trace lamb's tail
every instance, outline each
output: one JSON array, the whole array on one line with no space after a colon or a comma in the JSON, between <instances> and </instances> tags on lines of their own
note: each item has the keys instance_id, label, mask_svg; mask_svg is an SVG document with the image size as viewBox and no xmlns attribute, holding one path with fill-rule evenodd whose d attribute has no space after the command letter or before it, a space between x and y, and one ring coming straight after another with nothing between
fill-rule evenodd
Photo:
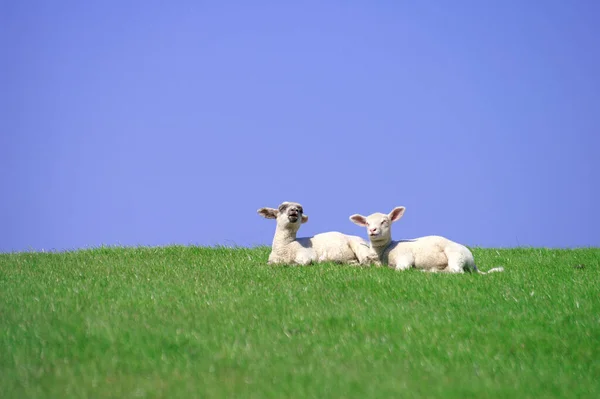
<instances>
[{"instance_id":1,"label":"lamb's tail","mask_svg":"<svg viewBox=\"0 0 600 399\"><path fill-rule=\"evenodd\" d=\"M484 272L480 270L475 266L475 271L480 274L487 274L497 272L503 272L504 270L504 268L502 267L496 267L491 269L486 272Z\"/></svg>"}]
</instances>

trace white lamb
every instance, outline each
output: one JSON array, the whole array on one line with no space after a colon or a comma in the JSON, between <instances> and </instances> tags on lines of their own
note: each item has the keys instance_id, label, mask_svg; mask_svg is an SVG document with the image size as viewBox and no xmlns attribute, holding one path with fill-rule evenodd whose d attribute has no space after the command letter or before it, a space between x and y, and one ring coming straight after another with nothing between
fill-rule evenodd
<instances>
[{"instance_id":1,"label":"white lamb","mask_svg":"<svg viewBox=\"0 0 600 399\"><path fill-rule=\"evenodd\" d=\"M401 218L405 211L405 207L396 207L389 214L375 213L367 217L357 214L350 216L350 220L360 226L366 227L371 244L372 253L375 263L383 263L397 270L405 270L413 267L422 271L456 273L462 273L469 271L487 274L477 269L472 253L467 247L440 236L427 236L410 240L392 241L391 236L391 224ZM487 273L504 271L502 267L490 269ZM366 261L370 261L367 256Z\"/></svg>"},{"instance_id":2,"label":"white lamb","mask_svg":"<svg viewBox=\"0 0 600 399\"><path fill-rule=\"evenodd\" d=\"M306 265L321 262L332 262L354 264L365 263L365 259L371 252L368 243L358 236L350 236L337 232L330 232L318 234L312 237L298 238L296 236L301 224L308 222L308 216L303 214L303 209L300 204L292 202L283 202L278 209L270 208L262 208L258 210L259 214L268 219L277 219L277 225L268 262L270 264L291 264Z\"/></svg>"}]
</instances>

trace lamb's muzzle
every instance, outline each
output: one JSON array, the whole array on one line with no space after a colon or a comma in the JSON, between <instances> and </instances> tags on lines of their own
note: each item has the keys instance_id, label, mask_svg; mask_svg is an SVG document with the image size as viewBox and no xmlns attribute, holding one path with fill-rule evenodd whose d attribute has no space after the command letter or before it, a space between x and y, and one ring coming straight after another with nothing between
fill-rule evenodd
<instances>
[{"instance_id":1,"label":"lamb's muzzle","mask_svg":"<svg viewBox=\"0 0 600 399\"><path fill-rule=\"evenodd\" d=\"M280 212L286 212L287 214L288 220L292 223L297 223L300 219L302 217L303 211L303 207L298 204L289 204L283 205L283 203L281 207L280 205Z\"/></svg>"}]
</instances>

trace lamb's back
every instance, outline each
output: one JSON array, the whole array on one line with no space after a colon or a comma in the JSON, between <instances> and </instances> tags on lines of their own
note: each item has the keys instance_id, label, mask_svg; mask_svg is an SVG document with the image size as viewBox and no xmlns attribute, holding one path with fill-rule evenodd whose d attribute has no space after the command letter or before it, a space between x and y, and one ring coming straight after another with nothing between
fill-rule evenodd
<instances>
[{"instance_id":1,"label":"lamb's back","mask_svg":"<svg viewBox=\"0 0 600 399\"><path fill-rule=\"evenodd\" d=\"M327 232L318 234L309 239L319 261L346 262L354 261L357 259L355 254L351 248L349 241L349 236L339 232Z\"/></svg>"}]
</instances>

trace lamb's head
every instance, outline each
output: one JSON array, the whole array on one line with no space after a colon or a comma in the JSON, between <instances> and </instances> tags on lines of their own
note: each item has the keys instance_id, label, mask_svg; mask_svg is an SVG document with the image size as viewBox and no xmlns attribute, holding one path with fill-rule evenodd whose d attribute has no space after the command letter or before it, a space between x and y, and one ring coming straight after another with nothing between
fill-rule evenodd
<instances>
[{"instance_id":1,"label":"lamb's head","mask_svg":"<svg viewBox=\"0 0 600 399\"><path fill-rule=\"evenodd\" d=\"M269 219L276 219L279 228L289 229L297 232L302 223L306 223L308 220L308 216L303 214L303 208L299 203L291 202L283 202L277 209L271 208L262 208L258 210L258 214Z\"/></svg>"},{"instance_id":2,"label":"lamb's head","mask_svg":"<svg viewBox=\"0 0 600 399\"><path fill-rule=\"evenodd\" d=\"M366 227L372 245L378 247L378 246L387 245L391 240L391 224L400 219L403 215L406 207L396 207L388 214L378 213L374 213L366 217L359 214L350 215L350 220L354 223L360 226Z\"/></svg>"}]
</instances>

